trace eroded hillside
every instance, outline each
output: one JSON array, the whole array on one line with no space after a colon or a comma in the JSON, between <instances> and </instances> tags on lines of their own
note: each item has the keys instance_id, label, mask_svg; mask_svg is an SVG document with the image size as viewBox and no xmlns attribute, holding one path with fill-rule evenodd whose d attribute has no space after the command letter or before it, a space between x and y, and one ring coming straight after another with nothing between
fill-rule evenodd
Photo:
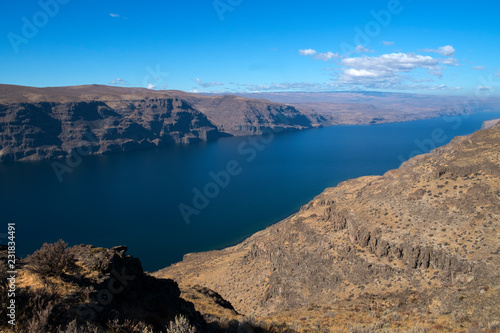
<instances>
[{"instance_id":1,"label":"eroded hillside","mask_svg":"<svg viewBox=\"0 0 500 333\"><path fill-rule=\"evenodd\" d=\"M498 232L500 209L500 123L489 129L479 131L469 136L455 138L450 144L405 162L399 169L390 171L382 176L370 176L347 181L326 190L294 215L252 236L239 245L219 251L185 255L183 261L157 272L157 276L173 278L183 286L198 284L215 290L232 303L237 311L287 323L296 330L328 331L331 327L350 329L358 327L405 329L417 327L433 330L449 329L456 331L472 328L495 331L499 327L500 309L500 236Z\"/></svg>"}]
</instances>

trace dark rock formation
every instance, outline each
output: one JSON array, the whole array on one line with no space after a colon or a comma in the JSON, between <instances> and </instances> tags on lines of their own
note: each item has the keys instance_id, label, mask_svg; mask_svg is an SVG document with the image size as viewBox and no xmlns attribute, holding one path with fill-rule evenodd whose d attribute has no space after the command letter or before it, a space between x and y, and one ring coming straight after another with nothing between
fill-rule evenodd
<instances>
[{"instance_id":1,"label":"dark rock formation","mask_svg":"<svg viewBox=\"0 0 500 333\"><path fill-rule=\"evenodd\" d=\"M6 161L62 157L77 151L83 151L89 154L98 154L121 151L159 147L176 143L186 143L215 140L223 135L204 115L182 100L174 98L114 102L90 101L63 103L48 102L32 103L19 103L0 106L0 161Z\"/></svg>"}]
</instances>

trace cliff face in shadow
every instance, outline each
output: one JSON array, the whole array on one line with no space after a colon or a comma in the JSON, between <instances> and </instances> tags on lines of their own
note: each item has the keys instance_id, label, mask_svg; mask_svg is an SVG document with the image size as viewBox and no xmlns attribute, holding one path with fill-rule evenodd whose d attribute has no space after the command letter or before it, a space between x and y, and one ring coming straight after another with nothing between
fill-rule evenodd
<instances>
[{"instance_id":1,"label":"cliff face in shadow","mask_svg":"<svg viewBox=\"0 0 500 333\"><path fill-rule=\"evenodd\" d=\"M222 250L186 255L183 261L157 272L156 276L173 278L181 285L199 284L211 288L233 304L237 311L287 323L300 331L318 331L322 327L336 327L353 331L357 322L374 329L389 328L402 330L417 326L435 331L447 328L454 330L469 328L498 329L500 290L500 239L498 235L500 212L500 123L489 129L479 131L469 136L455 138L450 144L405 162L399 169L389 171L382 176L369 176L347 181L326 190L294 215L252 236L239 245Z\"/></svg>"},{"instance_id":2,"label":"cliff face in shadow","mask_svg":"<svg viewBox=\"0 0 500 333\"><path fill-rule=\"evenodd\" d=\"M91 101L60 103L49 102L31 103L18 103L0 106L0 143L1 147L0 160L5 161L62 157L77 150L90 151L95 154L159 147L171 144L215 140L223 135L203 114L177 98L105 102L101 101Z\"/></svg>"},{"instance_id":3,"label":"cliff face in shadow","mask_svg":"<svg viewBox=\"0 0 500 333\"><path fill-rule=\"evenodd\" d=\"M320 126L323 118L312 113L304 114L292 107L261 100L255 100L226 96L210 97L190 94L178 91L155 91L139 88L125 88L102 86L84 86L49 88L36 88L4 85L0 85L0 161L47 159L63 157L74 153L97 154L159 147L172 144L215 140L224 136L236 135L259 134L269 129L296 130Z\"/></svg>"}]
</instances>

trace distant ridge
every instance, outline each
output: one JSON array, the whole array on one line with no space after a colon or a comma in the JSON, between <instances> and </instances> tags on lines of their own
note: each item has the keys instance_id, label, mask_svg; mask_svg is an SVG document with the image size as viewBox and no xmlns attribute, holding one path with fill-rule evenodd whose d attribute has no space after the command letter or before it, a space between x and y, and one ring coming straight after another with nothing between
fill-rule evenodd
<instances>
[{"instance_id":1,"label":"distant ridge","mask_svg":"<svg viewBox=\"0 0 500 333\"><path fill-rule=\"evenodd\" d=\"M245 93L234 93L239 97L261 98L280 103L285 103L294 107L303 112L312 111L321 115L328 119L331 124L371 124L408 121L438 117L442 116L485 111L500 111L500 98L491 96L487 98L456 96L428 95L405 93L358 91L336 91L332 92L269 92Z\"/></svg>"},{"instance_id":2,"label":"distant ridge","mask_svg":"<svg viewBox=\"0 0 500 333\"><path fill-rule=\"evenodd\" d=\"M58 158L85 151L89 154L100 154L121 151L152 148L173 144L215 140L223 136L258 134L271 130L282 131L299 130L321 126L327 123L325 118L312 112L301 112L293 107L273 102L230 96L201 96L173 90L159 91L142 88L128 88L97 85L39 88L9 85L0 85L0 161L48 159Z\"/></svg>"},{"instance_id":3,"label":"distant ridge","mask_svg":"<svg viewBox=\"0 0 500 333\"><path fill-rule=\"evenodd\" d=\"M153 90L144 88L91 85L40 88L0 84L0 161L34 160L60 158L84 151L91 155L158 147L173 144L215 140L223 136L256 135L271 131L278 132L300 130L339 124L374 124L407 121L482 111L500 110L500 99L490 98L484 101L470 100L454 97L369 92L273 93L233 94L226 95L196 94L175 90Z\"/></svg>"}]
</instances>

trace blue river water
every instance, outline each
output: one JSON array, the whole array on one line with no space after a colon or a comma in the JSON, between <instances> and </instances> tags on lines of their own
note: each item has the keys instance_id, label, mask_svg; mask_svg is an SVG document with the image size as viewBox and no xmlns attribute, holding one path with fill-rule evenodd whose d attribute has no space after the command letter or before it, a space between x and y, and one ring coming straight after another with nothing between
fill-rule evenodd
<instances>
[{"instance_id":1,"label":"blue river water","mask_svg":"<svg viewBox=\"0 0 500 333\"><path fill-rule=\"evenodd\" d=\"M471 115L439 118L408 122L363 126L337 126L257 137L233 137L221 139L216 142L174 146L165 148L97 156L88 156L71 165L71 172L56 175L53 161L19 162L0 165L0 243L6 243L7 222L16 222L17 255L22 257L32 252L44 243L63 239L70 245L85 243L106 247L127 244L130 254L140 258L145 269L151 271L159 269L181 260L185 253L216 249L234 244L257 231L290 215L326 188L348 179L365 175L380 175L411 157L447 143L455 136L468 134L480 128L484 120L500 118L500 112L486 112Z\"/></svg>"}]
</instances>

